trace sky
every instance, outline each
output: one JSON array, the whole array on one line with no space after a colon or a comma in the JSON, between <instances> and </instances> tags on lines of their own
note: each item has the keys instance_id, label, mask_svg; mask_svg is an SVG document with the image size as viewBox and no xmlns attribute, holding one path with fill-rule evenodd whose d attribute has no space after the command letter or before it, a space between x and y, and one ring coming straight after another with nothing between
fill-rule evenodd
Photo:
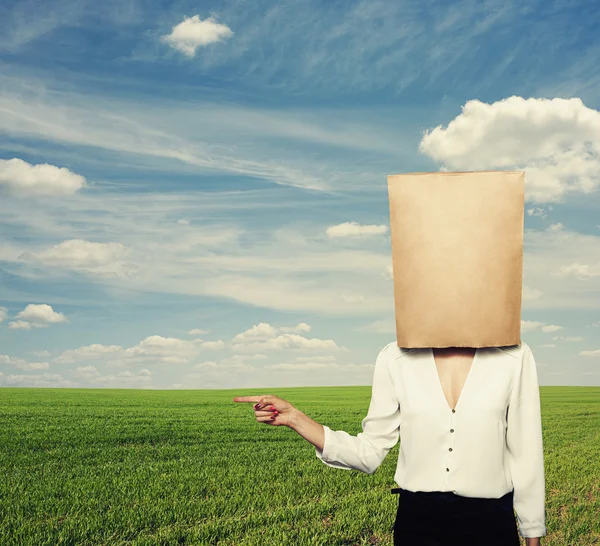
<instances>
[{"instance_id":1,"label":"sky","mask_svg":"<svg viewBox=\"0 0 600 546\"><path fill-rule=\"evenodd\" d=\"M64 0L56 2L0 0L0 387L196 389L263 389L302 386L371 385L375 360L380 350L395 339L394 309L387 174L430 171L525 170L525 202L522 319L521 337L534 352L540 385L600 386L600 34L600 7L586 1L382 1L236 0L204 1Z\"/></svg>"}]
</instances>

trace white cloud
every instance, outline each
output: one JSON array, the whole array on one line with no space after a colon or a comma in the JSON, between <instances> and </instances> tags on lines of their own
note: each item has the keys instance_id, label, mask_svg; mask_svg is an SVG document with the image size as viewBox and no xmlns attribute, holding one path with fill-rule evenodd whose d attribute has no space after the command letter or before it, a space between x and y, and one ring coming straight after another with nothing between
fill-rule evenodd
<instances>
[{"instance_id":1,"label":"white cloud","mask_svg":"<svg viewBox=\"0 0 600 546\"><path fill-rule=\"evenodd\" d=\"M72 194L82 188L87 186L85 178L67 169L48 164L42 164L32 165L18 158L7 160L0 159L0 185L4 186L10 194L17 196L32 196L65 195Z\"/></svg>"},{"instance_id":2,"label":"white cloud","mask_svg":"<svg viewBox=\"0 0 600 546\"><path fill-rule=\"evenodd\" d=\"M600 276L600 262L590 270L590 266L587 264L581 264L576 262L571 264L560 267L557 271L551 271L550 274L559 278L572 277L582 280L592 279Z\"/></svg>"},{"instance_id":3,"label":"white cloud","mask_svg":"<svg viewBox=\"0 0 600 546\"><path fill-rule=\"evenodd\" d=\"M123 352L123 348L121 346L115 345L106 346L101 344L92 344L87 346L83 346L77 349L66 350L52 360L54 362L62 364L67 363L71 363L81 361L87 361L107 357L119 355Z\"/></svg>"},{"instance_id":4,"label":"white cloud","mask_svg":"<svg viewBox=\"0 0 600 546\"><path fill-rule=\"evenodd\" d=\"M236 335L231 341L231 343L236 344L251 341L268 340L266 339L274 338L281 333L290 333L309 332L311 329L310 325L304 323L300 323L295 326L289 327L275 327L267 323L263 323L261 322L241 333Z\"/></svg>"},{"instance_id":5,"label":"white cloud","mask_svg":"<svg viewBox=\"0 0 600 546\"><path fill-rule=\"evenodd\" d=\"M152 384L152 372L146 368L138 371L125 370L115 374L101 375L90 369L87 373L80 369L79 376L85 386L91 386L97 388L144 388L142 389L155 388Z\"/></svg>"},{"instance_id":6,"label":"white cloud","mask_svg":"<svg viewBox=\"0 0 600 546\"><path fill-rule=\"evenodd\" d=\"M109 388L152 388L152 371L146 368L135 371L127 370L120 371L115 375L103 375L97 366L89 364L76 367L72 372L72 378L75 382L70 379L64 379L61 375L45 373L40 375L10 374L3 377L2 384L10 386L41 387L74 387L89 386ZM55 359L55 362L66 363L71 363L81 360L86 360L92 355L113 353L116 346L112 346L111 350L102 350L103 346L96 345L82 348L78 351L63 352L62 358ZM29 362L19 358L11 357L7 355L0 355L0 365L5 365L28 371L47 370L51 365L47 362ZM136 360L131 360L131 364L136 364Z\"/></svg>"},{"instance_id":7,"label":"white cloud","mask_svg":"<svg viewBox=\"0 0 600 546\"><path fill-rule=\"evenodd\" d=\"M356 222L348 222L328 227L326 231L327 236L331 238L340 237L349 237L371 235L378 235L387 233L388 229L387 225L362 225Z\"/></svg>"},{"instance_id":8,"label":"white cloud","mask_svg":"<svg viewBox=\"0 0 600 546\"><path fill-rule=\"evenodd\" d=\"M393 265L391 264L387 265L381 273L382 276L387 280L392 281L393 279Z\"/></svg>"},{"instance_id":9,"label":"white cloud","mask_svg":"<svg viewBox=\"0 0 600 546\"><path fill-rule=\"evenodd\" d=\"M225 345L225 344L222 340L218 340L216 341L210 341L202 342L200 345L201 348L213 350L218 350L222 349Z\"/></svg>"},{"instance_id":10,"label":"white cloud","mask_svg":"<svg viewBox=\"0 0 600 546\"><path fill-rule=\"evenodd\" d=\"M583 337L579 336L553 336L552 339L555 340L563 340L569 342L577 342L582 341L585 339Z\"/></svg>"},{"instance_id":11,"label":"white cloud","mask_svg":"<svg viewBox=\"0 0 600 546\"><path fill-rule=\"evenodd\" d=\"M547 217L547 213L545 209L542 207L532 207L527 209L527 214L530 216L538 216L544 219ZM546 208L549 210L553 210L551 206L550 206Z\"/></svg>"},{"instance_id":12,"label":"white cloud","mask_svg":"<svg viewBox=\"0 0 600 546\"><path fill-rule=\"evenodd\" d=\"M522 290L522 299L525 300L535 300L540 298L542 294L543 294L541 290L535 289L530 287L526 285L523 285Z\"/></svg>"},{"instance_id":13,"label":"white cloud","mask_svg":"<svg viewBox=\"0 0 600 546\"><path fill-rule=\"evenodd\" d=\"M120 243L111 242L107 243L92 242L80 239L72 239L53 246L49 249L41 252L25 252L18 256L19 260L38 262L47 265L101 275L112 276L127 276L135 274L138 270L137 266L123 260L131 251Z\"/></svg>"},{"instance_id":14,"label":"white cloud","mask_svg":"<svg viewBox=\"0 0 600 546\"><path fill-rule=\"evenodd\" d=\"M543 332L551 332L559 330L563 328L562 326L553 325L549 325L542 322L536 321L521 320L521 332L527 332L540 329Z\"/></svg>"},{"instance_id":15,"label":"white cloud","mask_svg":"<svg viewBox=\"0 0 600 546\"><path fill-rule=\"evenodd\" d=\"M310 332L311 330L311 326L305 323L300 323L295 326L291 327L281 327L280 326L279 331L285 333L291 333Z\"/></svg>"},{"instance_id":16,"label":"white cloud","mask_svg":"<svg viewBox=\"0 0 600 546\"><path fill-rule=\"evenodd\" d=\"M600 357L600 349L595 349L597 350L585 350L578 353L579 356L589 357Z\"/></svg>"},{"instance_id":17,"label":"white cloud","mask_svg":"<svg viewBox=\"0 0 600 546\"><path fill-rule=\"evenodd\" d=\"M24 321L29 322L31 326L39 328L43 327L47 327L52 324L68 322L63 313L54 311L50 305L44 304L28 304L25 309L19 312L16 316L20 320L15 322L21 323ZM18 326L14 328L22 327L26 329L30 327Z\"/></svg>"},{"instance_id":18,"label":"white cloud","mask_svg":"<svg viewBox=\"0 0 600 546\"><path fill-rule=\"evenodd\" d=\"M160 357L163 361L174 363L186 362L198 352L197 345L192 341L169 337L165 337L157 335L153 335L144 339L136 346L125 350L126 356Z\"/></svg>"},{"instance_id":19,"label":"white cloud","mask_svg":"<svg viewBox=\"0 0 600 546\"><path fill-rule=\"evenodd\" d=\"M542 332L548 333L546 332L553 332L559 330L563 328L562 326L552 325L543 325L541 328Z\"/></svg>"},{"instance_id":20,"label":"white cloud","mask_svg":"<svg viewBox=\"0 0 600 546\"><path fill-rule=\"evenodd\" d=\"M192 361L205 350L215 350L226 346L222 340L197 343L198 340L189 340L153 335L147 337L134 346L127 348L117 345L110 345L94 344L64 351L53 359L54 363L62 364L79 363L116 366L130 366L156 364L182 365Z\"/></svg>"},{"instance_id":21,"label":"white cloud","mask_svg":"<svg viewBox=\"0 0 600 546\"><path fill-rule=\"evenodd\" d=\"M42 374L8 374L3 377L2 382L5 386L40 387L57 388L69 388L78 386L73 381L65 379L59 374L44 373Z\"/></svg>"},{"instance_id":22,"label":"white cloud","mask_svg":"<svg viewBox=\"0 0 600 546\"><path fill-rule=\"evenodd\" d=\"M18 329L29 330L32 328L45 328L52 324L68 322L67 318L61 313L54 311L50 305L44 304L29 304L23 311L19 312L16 316L19 320L8 322L9 329Z\"/></svg>"},{"instance_id":23,"label":"white cloud","mask_svg":"<svg viewBox=\"0 0 600 546\"><path fill-rule=\"evenodd\" d=\"M8 316L8 310L6 307L0 306L0 323L4 321Z\"/></svg>"},{"instance_id":24,"label":"white cloud","mask_svg":"<svg viewBox=\"0 0 600 546\"><path fill-rule=\"evenodd\" d=\"M206 46L212 43L221 42L233 36L233 31L227 26L223 24L217 23L215 18L211 17L201 20L197 14L192 17L185 17L183 21L177 25L173 26L171 33L162 37L162 40L175 49L190 57L194 57L198 47Z\"/></svg>"},{"instance_id":25,"label":"white cloud","mask_svg":"<svg viewBox=\"0 0 600 546\"><path fill-rule=\"evenodd\" d=\"M420 151L435 160L443 163L443 168L451 170L487 170L499 168L518 168L526 171L526 199L539 202L549 202L560 201L567 192L591 193L600 186L600 112L585 106L580 99L541 99L513 96L506 99L489 104L476 100L466 101L461 113L444 128L440 126L426 132L420 144Z\"/></svg>"},{"instance_id":26,"label":"white cloud","mask_svg":"<svg viewBox=\"0 0 600 546\"><path fill-rule=\"evenodd\" d=\"M101 375L98 371L96 367L92 365L86 366L78 366L72 376L76 378L86 379L90 379L95 378Z\"/></svg>"},{"instance_id":27,"label":"white cloud","mask_svg":"<svg viewBox=\"0 0 600 546\"><path fill-rule=\"evenodd\" d=\"M8 325L9 329L16 329L29 330L32 328L32 324L29 323L25 321L19 320L17 321L10 321Z\"/></svg>"},{"instance_id":28,"label":"white cloud","mask_svg":"<svg viewBox=\"0 0 600 546\"><path fill-rule=\"evenodd\" d=\"M333 340L324 340L316 338L308 338L295 334L286 334L288 333L259 341L249 341L233 344L231 349L235 352L248 352L263 351L286 350L341 350Z\"/></svg>"},{"instance_id":29,"label":"white cloud","mask_svg":"<svg viewBox=\"0 0 600 546\"><path fill-rule=\"evenodd\" d=\"M267 323L260 323L237 335L232 339L232 343L242 343L250 340L254 341L263 339L262 340L275 337L279 331L274 327Z\"/></svg>"},{"instance_id":30,"label":"white cloud","mask_svg":"<svg viewBox=\"0 0 600 546\"><path fill-rule=\"evenodd\" d=\"M201 335L210 333L210 331L209 330L199 329L193 329L189 331L188 330L188 334L193 335Z\"/></svg>"},{"instance_id":31,"label":"white cloud","mask_svg":"<svg viewBox=\"0 0 600 546\"><path fill-rule=\"evenodd\" d=\"M21 370L40 370L49 369L50 365L48 362L30 362L20 358L15 358L8 355L0 355L0 365L12 366L17 368Z\"/></svg>"}]
</instances>

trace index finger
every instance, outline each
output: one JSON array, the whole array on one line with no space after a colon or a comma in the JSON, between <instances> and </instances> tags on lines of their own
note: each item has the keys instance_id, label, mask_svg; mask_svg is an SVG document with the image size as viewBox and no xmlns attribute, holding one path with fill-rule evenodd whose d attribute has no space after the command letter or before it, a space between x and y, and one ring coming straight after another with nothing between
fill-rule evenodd
<instances>
[{"instance_id":1,"label":"index finger","mask_svg":"<svg viewBox=\"0 0 600 546\"><path fill-rule=\"evenodd\" d=\"M236 397L232 400L235 402L258 402L264 397L262 396L238 396L240 397Z\"/></svg>"}]
</instances>

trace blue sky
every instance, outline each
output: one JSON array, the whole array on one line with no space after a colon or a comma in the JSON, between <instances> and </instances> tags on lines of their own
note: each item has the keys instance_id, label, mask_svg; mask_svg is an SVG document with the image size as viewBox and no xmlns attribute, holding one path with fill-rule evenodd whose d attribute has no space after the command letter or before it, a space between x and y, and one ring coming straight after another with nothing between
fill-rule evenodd
<instances>
[{"instance_id":1,"label":"blue sky","mask_svg":"<svg viewBox=\"0 0 600 546\"><path fill-rule=\"evenodd\" d=\"M600 385L600 69L599 8L588 2L290 1L151 2L66 0L59 3L25 1L0 5L0 386L234 389L322 385L370 385L377 351L395 338L386 174L420 171L524 169L526 178L522 338L534 351L541 385Z\"/></svg>"}]
</instances>

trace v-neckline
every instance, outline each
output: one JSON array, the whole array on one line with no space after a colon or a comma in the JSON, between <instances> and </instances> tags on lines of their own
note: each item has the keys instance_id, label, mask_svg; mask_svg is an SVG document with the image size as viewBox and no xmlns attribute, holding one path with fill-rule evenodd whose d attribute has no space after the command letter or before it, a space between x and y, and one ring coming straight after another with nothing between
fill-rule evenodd
<instances>
[{"instance_id":1,"label":"v-neckline","mask_svg":"<svg viewBox=\"0 0 600 546\"><path fill-rule=\"evenodd\" d=\"M446 408L450 410L457 410L464 396L464 394L477 361L480 349L476 348L470 368L454 408L451 408L444 392L443 387L438 371L435 359L433 348L429 348L429 359L434 373L437 379L438 390L441 394L441 398Z\"/></svg>"}]
</instances>

